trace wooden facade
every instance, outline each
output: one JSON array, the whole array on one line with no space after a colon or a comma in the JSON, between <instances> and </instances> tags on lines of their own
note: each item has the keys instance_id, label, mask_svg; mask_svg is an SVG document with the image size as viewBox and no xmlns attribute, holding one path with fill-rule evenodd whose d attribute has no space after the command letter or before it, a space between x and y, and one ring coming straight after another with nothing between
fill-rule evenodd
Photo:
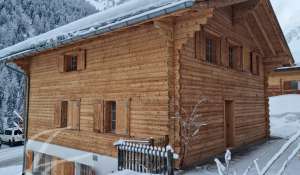
<instances>
[{"instance_id":1,"label":"wooden facade","mask_svg":"<svg viewBox=\"0 0 300 175\"><path fill-rule=\"evenodd\" d=\"M158 138L168 136L171 144L178 153L182 154L181 125L175 117L175 113L191 113L192 108L201 98L206 97L209 101L200 107L201 121L207 123L192 140L188 156L182 162L181 166L186 167L194 165L224 151L228 147L235 148L265 138L269 136L269 119L267 85L269 72L276 67L292 63L293 59L286 44L268 0L219 2L213 0L208 4L204 1L198 2L193 8L166 16L118 31L32 56L15 62L27 71L30 77L29 116L29 139L45 142L66 147L109 156L116 156L116 151L112 143L120 138L133 139ZM108 110L109 102L116 102L116 119L115 130L111 132L113 126L105 126L105 114L104 110ZM65 71L63 58L70 53L78 53L77 71ZM72 113L70 128L62 128L62 114L63 102L68 102L68 116ZM207 61L208 50L206 45L209 38L215 43L213 61ZM229 62L229 55L233 55L234 62Z\"/></svg>"},{"instance_id":2,"label":"wooden facade","mask_svg":"<svg viewBox=\"0 0 300 175\"><path fill-rule=\"evenodd\" d=\"M298 67L286 67L288 68L284 68L275 70L270 74L268 82L269 83L268 90L268 95L271 96L275 96L287 94L300 94L300 71Z\"/></svg>"}]
</instances>

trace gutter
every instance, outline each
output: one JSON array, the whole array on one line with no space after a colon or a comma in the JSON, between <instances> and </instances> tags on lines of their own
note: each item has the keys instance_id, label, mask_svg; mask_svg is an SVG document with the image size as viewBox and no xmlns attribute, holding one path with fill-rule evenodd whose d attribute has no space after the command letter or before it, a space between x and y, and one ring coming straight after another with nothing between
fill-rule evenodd
<instances>
[{"instance_id":1,"label":"gutter","mask_svg":"<svg viewBox=\"0 0 300 175\"><path fill-rule=\"evenodd\" d=\"M24 73L17 69L10 66L6 63L5 62L5 67L6 67L12 71L22 75L25 76L26 86L25 97L24 102L25 100L24 117L24 133L25 139L24 144L23 161L23 170L22 175L24 175L26 170L26 147L28 140L28 123L29 105L29 78L28 74Z\"/></svg>"},{"instance_id":2,"label":"gutter","mask_svg":"<svg viewBox=\"0 0 300 175\"><path fill-rule=\"evenodd\" d=\"M155 18L170 14L178 11L193 7L196 2L196 0L186 0L186 1L172 5L169 5L169 7L159 10L149 10L153 12L142 15L141 14L134 16L127 18L129 19L122 20L106 26L105 27L97 26L100 27L96 30L91 32L88 32L82 35L69 38L64 40L58 41L55 43L50 43L49 45L42 47L29 48L26 50L22 50L16 53L10 53L10 55L7 55L0 58L0 61L10 61L29 56L50 50L58 48L64 46L68 44L73 44L80 41L88 39L91 39L109 32L112 32L123 28L130 27L149 20L153 20ZM83 31L87 29L85 29L80 30Z\"/></svg>"}]
</instances>

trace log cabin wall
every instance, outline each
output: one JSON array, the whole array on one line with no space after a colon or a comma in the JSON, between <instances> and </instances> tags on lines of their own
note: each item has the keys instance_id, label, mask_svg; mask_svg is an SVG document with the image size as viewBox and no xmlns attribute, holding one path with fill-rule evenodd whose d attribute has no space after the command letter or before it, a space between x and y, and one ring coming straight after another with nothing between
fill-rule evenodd
<instances>
[{"instance_id":1,"label":"log cabin wall","mask_svg":"<svg viewBox=\"0 0 300 175\"><path fill-rule=\"evenodd\" d=\"M169 111L168 84L168 47L158 30L152 23L146 24L123 31L91 40L86 41L78 44L45 53L31 58L30 65L30 93L29 116L29 139L44 141L68 147L106 155L112 155L115 153L113 145L114 141L120 138L125 138L129 136L138 138L161 137L169 134L168 111ZM130 107L130 130L128 135L103 134L93 132L94 105L97 100L114 100L127 99L131 98ZM80 124L79 131L74 130L52 131L55 127L53 124L56 102L60 99L68 100L73 99L80 100ZM60 73L58 69L57 62L62 53L78 49L85 49L86 53L86 69L81 71Z\"/></svg>"},{"instance_id":2,"label":"log cabin wall","mask_svg":"<svg viewBox=\"0 0 300 175\"><path fill-rule=\"evenodd\" d=\"M243 21L238 21L234 23L231 18L232 14L231 7L219 9L214 11L213 17L208 19L208 23L202 26L202 30L207 29L216 33L221 38L220 51L221 55L216 64L207 63L203 54L196 59L196 41L195 36L189 38L180 51L180 103L185 113L190 114L195 104L205 96L209 101L198 108L201 115L201 122L208 124L201 128L200 132L193 138L189 148L188 155L184 161L184 166L190 166L222 152L226 149L224 112L225 100L233 101L234 131L234 148L266 137L268 134L268 114L265 99L265 88L264 84L265 80L262 58L259 62L259 75L253 75L248 70L249 63L244 60L248 55L250 51L255 51L257 48L244 25ZM225 41L229 39L237 42L243 47L243 60L242 69L238 70L230 69L226 61L228 55Z\"/></svg>"}]
</instances>

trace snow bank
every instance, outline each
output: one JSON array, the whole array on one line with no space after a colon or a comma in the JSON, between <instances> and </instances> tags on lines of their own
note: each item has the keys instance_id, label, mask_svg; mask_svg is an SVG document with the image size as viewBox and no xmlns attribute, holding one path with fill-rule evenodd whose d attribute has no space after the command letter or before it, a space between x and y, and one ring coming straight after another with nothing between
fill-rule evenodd
<instances>
[{"instance_id":1,"label":"snow bank","mask_svg":"<svg viewBox=\"0 0 300 175\"><path fill-rule=\"evenodd\" d=\"M300 114L295 114L290 113L286 114L280 115L275 115L271 116L270 120L270 124L271 136L276 137L284 138L286 139L290 137L295 134L299 129L300 131Z\"/></svg>"},{"instance_id":2,"label":"snow bank","mask_svg":"<svg viewBox=\"0 0 300 175\"><path fill-rule=\"evenodd\" d=\"M281 95L283 96L270 97L270 115L281 115L285 113L300 113L300 95Z\"/></svg>"},{"instance_id":3,"label":"snow bank","mask_svg":"<svg viewBox=\"0 0 300 175\"><path fill-rule=\"evenodd\" d=\"M0 175L21 175L22 173L22 166L20 165L18 166L13 166L2 168L0 168Z\"/></svg>"},{"instance_id":4,"label":"snow bank","mask_svg":"<svg viewBox=\"0 0 300 175\"><path fill-rule=\"evenodd\" d=\"M298 131L300 130L300 95L282 95L284 96L271 97L270 100L270 124L271 136L276 137L285 138L285 139L289 138L293 135Z\"/></svg>"}]
</instances>

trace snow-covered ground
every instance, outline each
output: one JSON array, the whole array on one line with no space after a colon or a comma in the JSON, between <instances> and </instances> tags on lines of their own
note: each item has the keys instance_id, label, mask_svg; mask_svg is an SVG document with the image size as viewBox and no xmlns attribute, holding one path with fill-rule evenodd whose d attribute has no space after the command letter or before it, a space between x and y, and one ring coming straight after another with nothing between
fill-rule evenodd
<instances>
[{"instance_id":1,"label":"snow-covered ground","mask_svg":"<svg viewBox=\"0 0 300 175\"><path fill-rule=\"evenodd\" d=\"M24 147L22 146L13 147L9 147L3 144L0 150L0 175L17 175L21 174L22 170L23 153Z\"/></svg>"},{"instance_id":2,"label":"snow-covered ground","mask_svg":"<svg viewBox=\"0 0 300 175\"><path fill-rule=\"evenodd\" d=\"M233 159L231 163L231 171L235 170L238 175L242 175L247 168L251 166L248 175L257 175L253 162L256 159L261 170L267 163L280 149L300 128L300 95L284 95L270 98L271 130L272 139L262 143L254 145L238 153L233 153ZM4 145L0 150L0 175L16 175L20 174L22 168L21 161L17 162L22 158L23 150L23 146L10 148ZM177 172L177 174L192 175L217 175L217 166L212 162L211 164L207 164L188 171L183 171ZM268 172L267 175L272 175L276 174L282 166L285 160L290 156L292 152L300 143L300 138L298 138L295 143L291 144L285 152L275 163ZM297 175L300 171L300 152L288 165L285 173L289 175ZM139 174L129 171L114 173L113 175L137 175Z\"/></svg>"},{"instance_id":3,"label":"snow-covered ground","mask_svg":"<svg viewBox=\"0 0 300 175\"><path fill-rule=\"evenodd\" d=\"M272 97L270 99L270 112L271 118L270 122L271 128L271 136L276 137L284 138L288 138L299 130L300 130L300 95L282 95L284 96Z\"/></svg>"}]
</instances>

